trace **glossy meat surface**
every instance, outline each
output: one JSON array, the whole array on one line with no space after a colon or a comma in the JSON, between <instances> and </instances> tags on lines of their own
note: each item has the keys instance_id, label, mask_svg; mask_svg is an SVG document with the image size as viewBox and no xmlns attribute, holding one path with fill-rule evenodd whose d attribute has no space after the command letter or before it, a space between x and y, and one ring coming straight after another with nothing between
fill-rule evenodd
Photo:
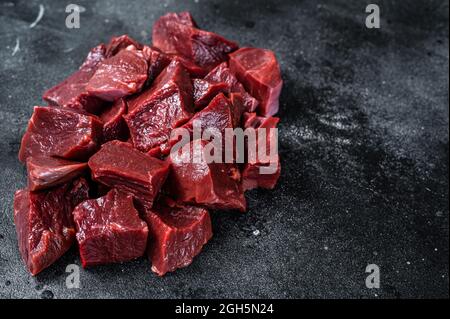
<instances>
[{"instance_id":1,"label":"glossy meat surface","mask_svg":"<svg viewBox=\"0 0 450 319\"><path fill-rule=\"evenodd\" d=\"M239 81L242 82L251 95L255 97L260 103L258 111L262 116L268 116L276 114L279 108L279 98L283 83L278 62L275 55L272 51L258 48L242 48L231 54L229 63L231 71L235 74Z\"/></svg>"},{"instance_id":2,"label":"glossy meat surface","mask_svg":"<svg viewBox=\"0 0 450 319\"><path fill-rule=\"evenodd\" d=\"M207 149L208 142L199 140L197 141L192 141L187 148L182 148L170 154L171 170L168 179L168 187L171 195L181 202L199 205L214 209L246 211L246 201L240 183L240 176L239 171L234 164L216 163L208 163L207 158L209 150ZM196 161L192 160L194 155L198 158ZM190 151L182 151L186 149Z\"/></svg>"},{"instance_id":3,"label":"glossy meat surface","mask_svg":"<svg viewBox=\"0 0 450 319\"><path fill-rule=\"evenodd\" d=\"M60 83L44 92L43 99L51 105L65 107L69 107L96 114L101 111L104 103L102 100L88 93L86 87L89 81L96 71L99 65L105 58L106 50L105 46L102 44L91 50L85 61L77 71Z\"/></svg>"},{"instance_id":4,"label":"glossy meat surface","mask_svg":"<svg viewBox=\"0 0 450 319\"><path fill-rule=\"evenodd\" d=\"M228 59L228 54L238 49L238 45L214 33L202 30L195 27L192 17L187 13L175 14L177 13L170 13L157 20L153 27L153 34L152 38L154 46L166 53L171 53L178 54L192 61L199 66L205 68L211 68Z\"/></svg>"},{"instance_id":5,"label":"glossy meat surface","mask_svg":"<svg viewBox=\"0 0 450 319\"><path fill-rule=\"evenodd\" d=\"M134 46L136 49L141 50L144 46L138 42L127 35L125 35L127 34L115 37L112 38L106 47L105 58L109 58L113 56L130 46Z\"/></svg>"},{"instance_id":6,"label":"glossy meat surface","mask_svg":"<svg viewBox=\"0 0 450 319\"><path fill-rule=\"evenodd\" d=\"M128 139L129 135L128 129L125 122L123 118L127 111L127 107L126 103L124 99L119 99L112 105L107 109L100 115L100 119L103 123L103 131L102 142L104 143L113 140L120 140L124 141Z\"/></svg>"},{"instance_id":7,"label":"glossy meat surface","mask_svg":"<svg viewBox=\"0 0 450 319\"><path fill-rule=\"evenodd\" d=\"M220 93L214 97L214 98L209 104L209 105L202 110L198 112L184 125L182 127L187 129L192 133L194 122L199 123L202 133L208 129L214 129L221 133L223 138L225 135L225 128L233 128L233 122L234 120L232 110L233 107L229 100L221 93Z\"/></svg>"},{"instance_id":8,"label":"glossy meat surface","mask_svg":"<svg viewBox=\"0 0 450 319\"><path fill-rule=\"evenodd\" d=\"M148 255L152 265L152 271L161 276L180 268L186 267L191 264L195 256L199 254L202 248L212 237L212 230L210 217L208 211L198 207L182 205L174 203L168 204L166 203L162 204L158 203L154 208L146 213L145 218L149 228L149 235L151 239L148 249Z\"/></svg>"},{"instance_id":9,"label":"glossy meat surface","mask_svg":"<svg viewBox=\"0 0 450 319\"><path fill-rule=\"evenodd\" d=\"M129 113L124 117L129 129L134 147L144 152L148 152L151 149L167 141L173 128L180 126L191 118L193 110L192 93L192 85L188 75L180 63L173 61L169 65L157 78L154 82L152 87L138 96L128 101L128 105Z\"/></svg>"},{"instance_id":10,"label":"glossy meat surface","mask_svg":"<svg viewBox=\"0 0 450 319\"><path fill-rule=\"evenodd\" d=\"M201 79L193 79L193 92L194 104L196 109L200 109L205 106L209 104L209 103L217 94L221 92L225 92L227 88L227 84L222 82L216 83L211 82L207 80Z\"/></svg>"},{"instance_id":11,"label":"glossy meat surface","mask_svg":"<svg viewBox=\"0 0 450 319\"><path fill-rule=\"evenodd\" d=\"M154 200L166 178L169 170L169 163L165 162L142 153L134 148L128 143L117 141L112 141L103 145L99 151L91 157L88 163L94 180L110 187L116 188L124 192L133 194L144 206L151 206Z\"/></svg>"},{"instance_id":12,"label":"glossy meat surface","mask_svg":"<svg viewBox=\"0 0 450 319\"><path fill-rule=\"evenodd\" d=\"M28 189L31 191L36 191L45 189L66 183L79 176L87 169L87 163L83 163L65 160L64 159L49 157L30 157L26 160L28 176Z\"/></svg>"},{"instance_id":13,"label":"glossy meat surface","mask_svg":"<svg viewBox=\"0 0 450 319\"><path fill-rule=\"evenodd\" d=\"M83 267L93 266L95 265L128 261L144 255L147 243L148 228L145 222L139 218L138 212L133 205L133 197L113 188L108 194L97 199L88 200L81 203L74 209L73 216L77 231L76 238L78 242L81 259Z\"/></svg>"},{"instance_id":14,"label":"glossy meat surface","mask_svg":"<svg viewBox=\"0 0 450 319\"><path fill-rule=\"evenodd\" d=\"M280 157L277 153L276 156L264 158L260 158L257 154L254 159L248 158L241 172L242 178L242 183L244 191L260 187L260 188L273 189L276 185L281 173ZM266 139L266 154L270 156L269 149L271 143L277 143L276 137L272 131L269 130L272 128L276 128L280 118L274 117L263 117L259 116L255 113L245 113L243 117L243 121L245 128L250 127L256 129L257 146L265 142L260 142L261 137ZM261 171L261 168L267 167L270 165L272 168L268 171ZM265 131L265 135L260 134L263 129ZM251 154L249 150L247 154ZM258 151L258 146L255 150Z\"/></svg>"},{"instance_id":15,"label":"glossy meat surface","mask_svg":"<svg viewBox=\"0 0 450 319\"><path fill-rule=\"evenodd\" d=\"M245 110L249 112L254 112L258 106L259 102L247 92L242 84L238 80L228 67L227 63L221 63L215 68L205 76L205 80L215 83L226 83L227 87L227 93L239 93L242 95L244 102Z\"/></svg>"},{"instance_id":16,"label":"glossy meat surface","mask_svg":"<svg viewBox=\"0 0 450 319\"><path fill-rule=\"evenodd\" d=\"M147 84L151 84L164 69L168 66L171 61L171 58L157 49L146 46L144 46L142 50L144 56L147 60L148 66L148 73Z\"/></svg>"},{"instance_id":17,"label":"glossy meat surface","mask_svg":"<svg viewBox=\"0 0 450 319\"><path fill-rule=\"evenodd\" d=\"M23 260L32 275L36 275L44 269L51 265L69 249L75 240L75 230L71 214L74 207L79 203L88 198L88 183L83 179L79 179L59 187L48 190L37 192L31 192L27 189L19 190L15 193L14 202L14 222L16 227L19 249Z\"/></svg>"},{"instance_id":18,"label":"glossy meat surface","mask_svg":"<svg viewBox=\"0 0 450 319\"><path fill-rule=\"evenodd\" d=\"M68 108L47 107L35 106L33 114L29 122L27 130L22 139L19 155L19 160L25 162L29 156L55 156L67 159L80 160L86 160L97 149L102 133L102 122L95 116L80 113Z\"/></svg>"},{"instance_id":19,"label":"glossy meat surface","mask_svg":"<svg viewBox=\"0 0 450 319\"><path fill-rule=\"evenodd\" d=\"M138 92L143 86L147 79L148 66L147 61L144 57L141 51L125 49L115 55L103 61L98 67L96 71L88 83L86 90L92 95L107 101L114 101L118 99Z\"/></svg>"}]
</instances>

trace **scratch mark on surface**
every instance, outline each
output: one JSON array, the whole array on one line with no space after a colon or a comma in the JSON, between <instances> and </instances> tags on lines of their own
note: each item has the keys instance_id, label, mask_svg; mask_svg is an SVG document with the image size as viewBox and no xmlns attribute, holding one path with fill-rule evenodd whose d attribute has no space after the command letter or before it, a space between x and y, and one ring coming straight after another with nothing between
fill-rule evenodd
<instances>
[{"instance_id":1,"label":"scratch mark on surface","mask_svg":"<svg viewBox=\"0 0 450 319\"><path fill-rule=\"evenodd\" d=\"M15 56L17 52L18 53L20 50L20 39L18 38L16 38L16 43L12 53L12 56Z\"/></svg>"},{"instance_id":2,"label":"scratch mark on surface","mask_svg":"<svg viewBox=\"0 0 450 319\"><path fill-rule=\"evenodd\" d=\"M44 15L45 9L43 5L41 3L39 6L39 12L37 17L35 21L29 25L29 28L34 28L40 21Z\"/></svg>"}]
</instances>

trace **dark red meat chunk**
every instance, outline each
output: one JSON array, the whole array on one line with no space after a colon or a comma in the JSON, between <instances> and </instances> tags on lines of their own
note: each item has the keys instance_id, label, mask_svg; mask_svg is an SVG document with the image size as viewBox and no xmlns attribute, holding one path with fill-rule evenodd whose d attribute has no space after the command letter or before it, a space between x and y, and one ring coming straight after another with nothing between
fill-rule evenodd
<instances>
[{"instance_id":1,"label":"dark red meat chunk","mask_svg":"<svg viewBox=\"0 0 450 319\"><path fill-rule=\"evenodd\" d=\"M48 157L30 157L27 159L28 183L28 189L31 191L36 191L44 189L63 184L81 175L87 169L87 163L74 162L58 158Z\"/></svg>"},{"instance_id":2,"label":"dark red meat chunk","mask_svg":"<svg viewBox=\"0 0 450 319\"><path fill-rule=\"evenodd\" d=\"M178 14L174 13L170 13L160 18L154 25L152 38L153 45L166 53L178 54L192 61L199 66L203 68L211 68L228 59L228 54L238 49L238 45L214 33L202 30L196 28L192 18L189 13L184 13Z\"/></svg>"},{"instance_id":3,"label":"dark red meat chunk","mask_svg":"<svg viewBox=\"0 0 450 319\"><path fill-rule=\"evenodd\" d=\"M240 127L241 125L241 120L242 116L247 108L245 104L245 96L240 93L230 93L229 95L229 99L231 103L231 108L233 116L233 123L234 127Z\"/></svg>"},{"instance_id":4,"label":"dark red meat chunk","mask_svg":"<svg viewBox=\"0 0 450 319\"><path fill-rule=\"evenodd\" d=\"M199 124L202 132L208 129L215 129L222 134L222 138L225 134L225 128L233 128L233 120L232 106L229 100L221 93L220 93L214 97L207 107L197 113L184 125L181 127L188 129L191 133L193 130L194 120Z\"/></svg>"},{"instance_id":5,"label":"dark red meat chunk","mask_svg":"<svg viewBox=\"0 0 450 319\"><path fill-rule=\"evenodd\" d=\"M141 50L144 46L138 42L127 35L122 35L117 37L113 37L108 44L106 48L105 58L109 58L115 55L121 51L121 50L125 49L130 46L134 46L136 49Z\"/></svg>"},{"instance_id":6,"label":"dark red meat chunk","mask_svg":"<svg viewBox=\"0 0 450 319\"><path fill-rule=\"evenodd\" d=\"M232 129L234 128L235 115L233 111L234 106L230 102L221 92L209 103L209 105L202 110L196 113L187 123L179 128L187 130L190 134L191 140L203 137L204 133L208 130L213 134L220 133L222 138L222 150L225 149L226 139L225 131L227 128ZM175 130L167 143L160 145L159 149L152 149L151 154L159 154L168 155L171 149L180 139L180 138ZM201 135L197 137L193 136L194 126L194 122L200 130Z\"/></svg>"},{"instance_id":7,"label":"dark red meat chunk","mask_svg":"<svg viewBox=\"0 0 450 319\"><path fill-rule=\"evenodd\" d=\"M222 82L218 83L213 83L207 80L201 79L193 79L193 90L194 104L196 109L199 109L209 104L209 103L217 94L221 92L225 92L227 88L227 84Z\"/></svg>"},{"instance_id":8,"label":"dark red meat chunk","mask_svg":"<svg viewBox=\"0 0 450 319\"><path fill-rule=\"evenodd\" d=\"M208 72L209 70L203 67L199 66L192 61L184 57L178 55L170 54L166 56L171 57L172 61L177 61L183 65L183 66L189 74L193 77L203 78Z\"/></svg>"},{"instance_id":9,"label":"dark red meat chunk","mask_svg":"<svg viewBox=\"0 0 450 319\"><path fill-rule=\"evenodd\" d=\"M266 152L267 156L263 158L259 157L256 153L258 151L258 147L255 148L255 153L253 157L251 155L253 151L247 150L248 156L247 161L242 170L242 183L244 191L260 187L261 188L272 189L275 187L281 172L281 168L279 156L277 153L270 156L269 148L271 143L277 143L276 137L270 128L276 128L280 118L274 117L261 117L256 115L256 113L245 113L243 118L244 126L255 128L256 130L257 146L261 142L258 140L264 137L266 138ZM265 130L265 135L261 135L262 130Z\"/></svg>"},{"instance_id":10,"label":"dark red meat chunk","mask_svg":"<svg viewBox=\"0 0 450 319\"><path fill-rule=\"evenodd\" d=\"M148 84L152 83L161 72L168 66L171 61L171 58L157 49L146 46L145 45L142 51L147 60L148 64L148 77L147 82Z\"/></svg>"},{"instance_id":11,"label":"dark red meat chunk","mask_svg":"<svg viewBox=\"0 0 450 319\"><path fill-rule=\"evenodd\" d=\"M244 105L247 112L254 112L258 106L259 102L247 92L242 84L238 80L228 67L226 63L222 63L212 70L206 75L204 79L214 83L227 83L227 93L240 93L242 96Z\"/></svg>"},{"instance_id":12,"label":"dark red meat chunk","mask_svg":"<svg viewBox=\"0 0 450 319\"><path fill-rule=\"evenodd\" d=\"M177 54L176 44L175 41L167 36L170 31L172 35L176 33L175 29L176 29L178 25L183 25L187 27L196 27L196 24L193 18L189 12L183 12L179 13L169 13L162 17L157 21L153 27L152 34L153 45L168 54ZM154 28L157 25L159 25L159 29Z\"/></svg>"},{"instance_id":13,"label":"dark red meat chunk","mask_svg":"<svg viewBox=\"0 0 450 319\"><path fill-rule=\"evenodd\" d=\"M239 81L242 82L250 94L259 100L260 104L258 111L262 116L268 116L276 114L279 108L279 98L283 83L281 78L280 69L275 54L269 50L254 48L243 48L231 54L229 63L231 71L235 74Z\"/></svg>"},{"instance_id":14,"label":"dark red meat chunk","mask_svg":"<svg viewBox=\"0 0 450 319\"><path fill-rule=\"evenodd\" d=\"M96 71L99 65L105 58L106 49L103 44L92 49L82 66L73 74L64 81L44 92L43 99L51 105L55 106L68 107L74 108L79 110L83 110L90 113L98 114L103 107L104 101L88 93L86 87L89 81Z\"/></svg>"},{"instance_id":15,"label":"dark red meat chunk","mask_svg":"<svg viewBox=\"0 0 450 319\"><path fill-rule=\"evenodd\" d=\"M134 49L126 49L121 51L112 57L107 59L101 63L87 85L86 90L92 95L107 101L114 101L125 96L133 94L139 91L143 86L147 79L148 65L143 53Z\"/></svg>"},{"instance_id":16,"label":"dark red meat chunk","mask_svg":"<svg viewBox=\"0 0 450 319\"><path fill-rule=\"evenodd\" d=\"M22 139L21 146L19 153L19 160L25 162L29 156L55 156L67 159L80 160L85 160L98 148L98 142L101 138L102 132L102 123L96 116L92 116L80 113L68 108L47 107L35 106L33 114L29 122L27 130Z\"/></svg>"},{"instance_id":17,"label":"dark red meat chunk","mask_svg":"<svg viewBox=\"0 0 450 319\"><path fill-rule=\"evenodd\" d=\"M240 183L240 176L239 171L234 164L218 163L208 163L207 158L210 154L207 148L208 142L201 140L190 142L189 149L185 147L170 153L171 170L168 180L168 187L171 195L181 202L201 205L213 209L234 210L246 211L246 201ZM194 151L194 142L198 145L198 152ZM195 161L186 159L193 159L194 154L198 159Z\"/></svg>"},{"instance_id":18,"label":"dark red meat chunk","mask_svg":"<svg viewBox=\"0 0 450 319\"><path fill-rule=\"evenodd\" d=\"M152 265L152 271L161 276L180 268L186 267L191 264L195 256L199 254L202 248L212 237L212 230L210 217L208 211L202 208L191 206L186 206L173 203L161 204L146 212L145 216L149 229L149 235L151 239L148 249L148 255Z\"/></svg>"},{"instance_id":19,"label":"dark red meat chunk","mask_svg":"<svg viewBox=\"0 0 450 319\"><path fill-rule=\"evenodd\" d=\"M31 192L27 189L16 191L14 201L14 220L17 234L19 250L24 261L31 274L35 275L51 265L69 249L75 240L75 230L71 214L74 207L79 203L88 198L88 184L83 178L50 190L35 192Z\"/></svg>"},{"instance_id":20,"label":"dark red meat chunk","mask_svg":"<svg viewBox=\"0 0 450 319\"><path fill-rule=\"evenodd\" d=\"M85 267L103 264L129 261L144 255L147 244L148 228L145 222L139 218L138 212L133 205L133 197L113 188L106 196L91 200L85 201L78 205L73 212L73 216L77 231L76 236L78 243L82 266Z\"/></svg>"},{"instance_id":21,"label":"dark red meat chunk","mask_svg":"<svg viewBox=\"0 0 450 319\"><path fill-rule=\"evenodd\" d=\"M168 141L172 129L181 125L190 119L193 111L192 92L192 86L190 78L180 63L173 61L169 65L157 78L153 84L152 88L144 92L140 95L128 101L128 109L129 113L124 117L129 129L134 146L141 151L146 152L155 147Z\"/></svg>"},{"instance_id":22,"label":"dark red meat chunk","mask_svg":"<svg viewBox=\"0 0 450 319\"><path fill-rule=\"evenodd\" d=\"M115 140L120 140L124 141L128 139L129 135L128 128L123 118L127 111L127 107L126 103L123 99L119 99L111 106L103 112L100 116L100 118L103 123L103 143L108 141Z\"/></svg>"},{"instance_id":23,"label":"dark red meat chunk","mask_svg":"<svg viewBox=\"0 0 450 319\"><path fill-rule=\"evenodd\" d=\"M167 176L169 169L169 163L165 162L142 153L134 148L128 143L117 141L112 141L103 145L99 151L89 159L88 164L92 172L92 177L96 181L134 195L143 205L151 207L152 203L159 191Z\"/></svg>"},{"instance_id":24,"label":"dark red meat chunk","mask_svg":"<svg viewBox=\"0 0 450 319\"><path fill-rule=\"evenodd\" d=\"M271 163L259 163L255 164L251 163L246 164L242 172L242 183L244 191L245 191L257 188L273 189L276 185L281 173L281 167L280 162L278 157L277 159ZM264 174L261 172L261 168L265 167L268 169L270 165L274 165L275 169L271 168L269 173Z\"/></svg>"}]
</instances>

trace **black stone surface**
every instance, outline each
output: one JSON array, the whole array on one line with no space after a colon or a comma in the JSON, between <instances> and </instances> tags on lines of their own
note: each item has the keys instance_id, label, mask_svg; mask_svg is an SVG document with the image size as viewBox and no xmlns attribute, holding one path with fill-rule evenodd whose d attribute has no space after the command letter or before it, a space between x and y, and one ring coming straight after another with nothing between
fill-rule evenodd
<instances>
[{"instance_id":1,"label":"black stone surface","mask_svg":"<svg viewBox=\"0 0 450 319\"><path fill-rule=\"evenodd\" d=\"M0 157L2 168L0 183L0 298L126 298L139 297L152 298L211 297L366 298L449 297L448 246L449 242L448 203L448 142L449 100L448 1L376 1L381 7L381 29L367 29L364 23L366 1L255 1L181 1L163 0L121 1L74 1L87 9L81 16L81 28L69 30L64 26L66 1L0 1ZM74 249L34 279L28 274L20 260L12 217L12 203L14 190L25 186L25 171L16 158L21 138L34 105L43 103L40 98L43 91L63 79L77 68L90 48L116 34L126 33L148 44L154 20L167 11L190 10L202 27L222 34L242 44L273 49L279 57L285 82L281 100L280 148L282 155L282 178L274 191L259 190L248 193L249 212L243 215L236 213L216 213L213 217L215 236L191 266L162 278L155 277L145 259L124 264L99 267L81 271L81 288L69 289L65 285L67 264L81 264ZM381 268L381 289L370 290L365 287L366 265L376 263ZM44 18L33 28L29 27L38 14L40 4L45 6ZM13 54L16 40L20 41L20 49Z\"/></svg>"}]
</instances>

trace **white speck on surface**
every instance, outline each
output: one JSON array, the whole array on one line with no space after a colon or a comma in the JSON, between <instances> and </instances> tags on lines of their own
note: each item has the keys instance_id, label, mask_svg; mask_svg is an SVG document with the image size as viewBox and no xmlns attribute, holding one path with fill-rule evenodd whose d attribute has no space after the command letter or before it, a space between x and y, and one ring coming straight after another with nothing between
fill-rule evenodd
<instances>
[{"instance_id":1,"label":"white speck on surface","mask_svg":"<svg viewBox=\"0 0 450 319\"><path fill-rule=\"evenodd\" d=\"M324 250L329 250L329 247L328 246L324 246Z\"/></svg>"},{"instance_id":2,"label":"white speck on surface","mask_svg":"<svg viewBox=\"0 0 450 319\"><path fill-rule=\"evenodd\" d=\"M109 23L109 19L105 19L104 21L105 23Z\"/></svg>"},{"instance_id":3,"label":"white speck on surface","mask_svg":"<svg viewBox=\"0 0 450 319\"><path fill-rule=\"evenodd\" d=\"M18 38L16 38L16 43L12 53L12 56L15 56L20 50L20 39Z\"/></svg>"},{"instance_id":4,"label":"white speck on surface","mask_svg":"<svg viewBox=\"0 0 450 319\"><path fill-rule=\"evenodd\" d=\"M33 28L40 22L44 15L45 11L45 9L43 5L41 3L39 6L39 12L37 17L34 22L29 25L29 28Z\"/></svg>"},{"instance_id":5,"label":"white speck on surface","mask_svg":"<svg viewBox=\"0 0 450 319\"><path fill-rule=\"evenodd\" d=\"M254 230L253 233L254 236L259 236L260 235L260 231L258 230Z\"/></svg>"},{"instance_id":6,"label":"white speck on surface","mask_svg":"<svg viewBox=\"0 0 450 319\"><path fill-rule=\"evenodd\" d=\"M406 262L408 266L409 265L412 263L409 261Z\"/></svg>"},{"instance_id":7,"label":"white speck on surface","mask_svg":"<svg viewBox=\"0 0 450 319\"><path fill-rule=\"evenodd\" d=\"M433 250L437 252L439 250L436 248Z\"/></svg>"}]
</instances>

